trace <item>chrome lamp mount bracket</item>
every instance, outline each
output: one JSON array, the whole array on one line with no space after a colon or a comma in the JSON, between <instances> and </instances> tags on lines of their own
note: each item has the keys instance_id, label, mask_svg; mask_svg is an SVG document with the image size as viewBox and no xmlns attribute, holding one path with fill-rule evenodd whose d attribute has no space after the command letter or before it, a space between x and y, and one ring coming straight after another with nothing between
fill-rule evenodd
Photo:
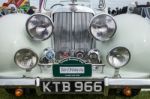
<instances>
[{"instance_id":1,"label":"chrome lamp mount bracket","mask_svg":"<svg viewBox=\"0 0 150 99\"><path fill-rule=\"evenodd\" d=\"M115 68L114 77L115 78L121 78L121 75L119 73L120 68Z\"/></svg>"}]
</instances>

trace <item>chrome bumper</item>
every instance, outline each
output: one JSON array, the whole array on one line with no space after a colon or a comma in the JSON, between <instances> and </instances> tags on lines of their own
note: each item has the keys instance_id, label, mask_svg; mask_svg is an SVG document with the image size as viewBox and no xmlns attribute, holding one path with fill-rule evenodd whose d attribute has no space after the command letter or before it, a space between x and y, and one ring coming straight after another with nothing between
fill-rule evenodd
<instances>
[{"instance_id":1,"label":"chrome bumper","mask_svg":"<svg viewBox=\"0 0 150 99\"><path fill-rule=\"evenodd\" d=\"M109 91L109 89L114 88L124 88L126 86L133 88L150 88L150 79L133 79L121 78L115 79L117 78L104 78L104 95L107 96ZM33 88L37 89L37 92L39 92L40 82L40 78L12 78L8 79L8 78L6 79L2 78L4 79L0 79L0 87L4 87L2 88L8 87L6 88L11 87L18 87Z\"/></svg>"},{"instance_id":2,"label":"chrome bumper","mask_svg":"<svg viewBox=\"0 0 150 99\"><path fill-rule=\"evenodd\" d=\"M104 82L105 80L105 86L109 86L111 88L121 88L125 86L135 87L138 88L136 87L143 88L150 88L150 79L125 79L121 78L117 79L109 78L105 78Z\"/></svg>"},{"instance_id":3,"label":"chrome bumper","mask_svg":"<svg viewBox=\"0 0 150 99\"><path fill-rule=\"evenodd\" d=\"M105 88L104 91L104 95L107 96L108 94L109 89L113 88L117 88L115 89L119 88L123 88L127 86L133 88L150 88L150 79L135 79L121 78L116 79L114 78L105 78L104 80L104 84Z\"/></svg>"},{"instance_id":4,"label":"chrome bumper","mask_svg":"<svg viewBox=\"0 0 150 99\"><path fill-rule=\"evenodd\" d=\"M10 79L6 78L8 79L2 78L4 79L0 79L0 87L6 87L4 86L9 87L16 87L20 86L25 87L36 87L37 83L37 79L25 78L8 78ZM39 80L38 79L38 81L39 81Z\"/></svg>"}]
</instances>

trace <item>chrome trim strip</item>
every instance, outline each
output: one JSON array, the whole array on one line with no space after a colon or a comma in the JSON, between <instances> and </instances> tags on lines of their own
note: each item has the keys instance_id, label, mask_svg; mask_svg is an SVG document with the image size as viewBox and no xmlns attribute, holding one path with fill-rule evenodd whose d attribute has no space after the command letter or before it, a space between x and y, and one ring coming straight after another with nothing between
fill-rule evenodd
<instances>
[{"instance_id":1,"label":"chrome trim strip","mask_svg":"<svg viewBox=\"0 0 150 99\"><path fill-rule=\"evenodd\" d=\"M36 79L29 79L25 78L27 79L23 78L19 78L17 79L0 79L0 87L5 86L12 86L10 87L17 86L35 86L36 85L35 80Z\"/></svg>"},{"instance_id":2,"label":"chrome trim strip","mask_svg":"<svg viewBox=\"0 0 150 99\"><path fill-rule=\"evenodd\" d=\"M71 32L70 36L71 44L72 51L74 49L74 45L75 43L74 38L72 34L75 34L75 13L73 12L71 12L72 16L72 22L71 27L72 25L71 29L72 27L70 34ZM77 21L77 20L76 19L76 21ZM71 52L71 54L72 54L72 53Z\"/></svg>"},{"instance_id":3,"label":"chrome trim strip","mask_svg":"<svg viewBox=\"0 0 150 99\"><path fill-rule=\"evenodd\" d=\"M106 83L105 81L105 86L109 86L109 88L124 88L122 87L128 86L138 88L150 88L150 79L127 79L123 78L125 79L121 78L117 79L111 78L105 78L106 80L105 79Z\"/></svg>"}]
</instances>

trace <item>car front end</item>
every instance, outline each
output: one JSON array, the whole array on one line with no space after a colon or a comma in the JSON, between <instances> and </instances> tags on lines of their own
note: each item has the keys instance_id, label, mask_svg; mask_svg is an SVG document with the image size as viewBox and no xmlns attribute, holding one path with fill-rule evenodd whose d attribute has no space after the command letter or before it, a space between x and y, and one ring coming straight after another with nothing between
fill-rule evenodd
<instances>
[{"instance_id":1,"label":"car front end","mask_svg":"<svg viewBox=\"0 0 150 99\"><path fill-rule=\"evenodd\" d=\"M108 97L110 89L118 90L126 96L132 96L134 92L144 88L150 88L149 61L150 35L149 22L138 15L128 14L121 15L113 17L107 14L101 13L99 14L89 7L77 4L73 1L68 4L64 3L55 8L51 8L50 13L46 15L41 13L34 14L30 16L25 14L10 14L0 18L0 41L1 45L0 54L0 87L7 89L14 89L16 96L20 96L27 89L35 89L38 95L45 94L92 94L102 94Z\"/></svg>"}]
</instances>

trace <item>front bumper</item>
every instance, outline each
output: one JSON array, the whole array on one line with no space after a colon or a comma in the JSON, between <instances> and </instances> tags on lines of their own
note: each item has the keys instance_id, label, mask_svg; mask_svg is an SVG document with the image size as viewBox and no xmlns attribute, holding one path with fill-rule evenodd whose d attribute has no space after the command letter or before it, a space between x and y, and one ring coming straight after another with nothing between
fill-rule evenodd
<instances>
[{"instance_id":1,"label":"front bumper","mask_svg":"<svg viewBox=\"0 0 150 99\"><path fill-rule=\"evenodd\" d=\"M104 78L104 95L107 96L108 96L109 89L113 88L117 89L118 88L123 88L127 86L133 88L150 88L150 79L136 79L120 78ZM42 93L38 90L40 90L40 80L42 79L38 78L2 78L4 79L0 79L0 87L5 88L16 88L20 87L25 88L35 88L37 92L37 94L41 95L40 94Z\"/></svg>"}]
</instances>

